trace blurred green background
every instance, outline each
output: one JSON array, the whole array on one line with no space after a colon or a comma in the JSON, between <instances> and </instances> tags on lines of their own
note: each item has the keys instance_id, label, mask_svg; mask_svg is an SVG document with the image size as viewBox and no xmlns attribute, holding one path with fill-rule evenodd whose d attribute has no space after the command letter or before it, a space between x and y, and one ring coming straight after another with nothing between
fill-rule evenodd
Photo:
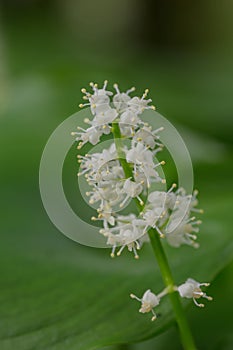
<instances>
[{"instance_id":1,"label":"blurred green background","mask_svg":"<svg viewBox=\"0 0 233 350\"><path fill-rule=\"evenodd\" d=\"M233 34L232 25L233 1L183 1L121 0L115 1L43 0L2 0L0 19L0 104L1 180L0 309L0 349L87 349L80 339L75 341L75 331L71 335L64 327L72 317L79 317L79 310L73 300L82 300L82 305L87 314L84 318L85 327L92 329L89 323L88 306L85 301L86 285L96 289L96 294L91 294L93 304L108 287L109 279L104 280L104 267L102 280L91 282L91 270L97 258L100 269L108 263L114 271L113 263L107 260L110 252L83 247L67 239L50 223L40 199L38 177L40 157L47 140L55 128L66 118L77 111L82 98L80 89L92 81L100 83L106 79L112 84L116 82L124 89L135 86L140 95L146 87L150 89L150 95L159 112L168 118L182 135L191 154L195 175L195 185L200 191L200 201L213 228L218 230L220 243L222 231L232 232L233 111ZM201 311L191 308L187 312L200 349L233 349L232 305L233 279L232 251L225 262L216 269L215 276L210 277L202 271L204 261L199 261L196 268L206 280L214 277L215 281L208 291L217 300ZM134 345L121 345L110 349L180 349L178 337L174 327L154 339ZM74 180L77 168L74 152L70 168ZM122 284L121 275L117 269L117 283ZM74 337L74 342L69 344L69 337ZM69 192L73 192L71 182ZM216 255L208 259L216 260ZM121 261L128 263L127 257ZM76 332L83 333L81 327ZM136 312L135 317L142 318Z\"/></svg>"}]
</instances>

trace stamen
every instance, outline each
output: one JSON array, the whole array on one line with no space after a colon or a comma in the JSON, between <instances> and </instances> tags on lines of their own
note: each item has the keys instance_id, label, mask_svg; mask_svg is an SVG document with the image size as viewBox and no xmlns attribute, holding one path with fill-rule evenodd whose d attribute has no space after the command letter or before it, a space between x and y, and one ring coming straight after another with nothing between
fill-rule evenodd
<instances>
[{"instance_id":1,"label":"stamen","mask_svg":"<svg viewBox=\"0 0 233 350\"><path fill-rule=\"evenodd\" d=\"M113 86L117 93L118 94L120 94L120 91L118 87L118 84L115 83Z\"/></svg>"},{"instance_id":2,"label":"stamen","mask_svg":"<svg viewBox=\"0 0 233 350\"><path fill-rule=\"evenodd\" d=\"M161 165L165 165L165 161L164 160L160 162L155 165L154 168L155 168Z\"/></svg>"},{"instance_id":3,"label":"stamen","mask_svg":"<svg viewBox=\"0 0 233 350\"><path fill-rule=\"evenodd\" d=\"M137 261L139 259L139 255L137 253L135 248L133 246L134 257Z\"/></svg>"},{"instance_id":4,"label":"stamen","mask_svg":"<svg viewBox=\"0 0 233 350\"><path fill-rule=\"evenodd\" d=\"M110 253L111 258L114 258L115 257L115 253L116 245L114 245L112 249L111 255Z\"/></svg>"},{"instance_id":5,"label":"stamen","mask_svg":"<svg viewBox=\"0 0 233 350\"><path fill-rule=\"evenodd\" d=\"M153 317L151 319L152 322L156 320L157 318L157 317L153 309L151 311L153 315Z\"/></svg>"},{"instance_id":6,"label":"stamen","mask_svg":"<svg viewBox=\"0 0 233 350\"><path fill-rule=\"evenodd\" d=\"M137 198L141 206L145 205L144 204L144 203L140 197L139 196L135 197Z\"/></svg>"},{"instance_id":7,"label":"stamen","mask_svg":"<svg viewBox=\"0 0 233 350\"><path fill-rule=\"evenodd\" d=\"M207 287L211 284L209 283L201 283L198 285L202 286L206 286Z\"/></svg>"},{"instance_id":8,"label":"stamen","mask_svg":"<svg viewBox=\"0 0 233 350\"><path fill-rule=\"evenodd\" d=\"M117 256L120 256L125 247L125 245L122 245L118 252L117 251Z\"/></svg>"},{"instance_id":9,"label":"stamen","mask_svg":"<svg viewBox=\"0 0 233 350\"><path fill-rule=\"evenodd\" d=\"M86 106L90 106L90 103L86 103L82 104L83 103L79 104L79 107L82 108Z\"/></svg>"},{"instance_id":10,"label":"stamen","mask_svg":"<svg viewBox=\"0 0 233 350\"><path fill-rule=\"evenodd\" d=\"M204 210L203 209L193 208L191 210L192 212L196 212L202 214L204 213Z\"/></svg>"},{"instance_id":11,"label":"stamen","mask_svg":"<svg viewBox=\"0 0 233 350\"><path fill-rule=\"evenodd\" d=\"M106 79L104 82L103 89L105 90L107 86L108 82Z\"/></svg>"},{"instance_id":12,"label":"stamen","mask_svg":"<svg viewBox=\"0 0 233 350\"><path fill-rule=\"evenodd\" d=\"M156 229L159 234L161 238L164 238L165 236L158 227L159 226L154 225L154 229L155 227Z\"/></svg>"},{"instance_id":13,"label":"stamen","mask_svg":"<svg viewBox=\"0 0 233 350\"><path fill-rule=\"evenodd\" d=\"M130 296L132 299L135 299L139 301L140 302L143 300L139 298L135 295L131 293Z\"/></svg>"},{"instance_id":14,"label":"stamen","mask_svg":"<svg viewBox=\"0 0 233 350\"><path fill-rule=\"evenodd\" d=\"M193 300L196 306L203 308L205 305L203 304L199 304L194 297Z\"/></svg>"},{"instance_id":15,"label":"stamen","mask_svg":"<svg viewBox=\"0 0 233 350\"><path fill-rule=\"evenodd\" d=\"M143 92L145 93L142 95L142 100L146 98L149 92L149 89L147 89Z\"/></svg>"},{"instance_id":16,"label":"stamen","mask_svg":"<svg viewBox=\"0 0 233 350\"><path fill-rule=\"evenodd\" d=\"M125 94L129 95L130 93L135 91L136 89L137 88L133 87L131 88L125 92L127 93Z\"/></svg>"}]
</instances>

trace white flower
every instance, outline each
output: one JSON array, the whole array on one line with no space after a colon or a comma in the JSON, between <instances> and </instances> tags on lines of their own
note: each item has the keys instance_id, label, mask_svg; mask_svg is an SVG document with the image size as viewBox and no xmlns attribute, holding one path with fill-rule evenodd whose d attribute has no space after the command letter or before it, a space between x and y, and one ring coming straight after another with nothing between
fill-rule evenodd
<instances>
[{"instance_id":1,"label":"white flower","mask_svg":"<svg viewBox=\"0 0 233 350\"><path fill-rule=\"evenodd\" d=\"M151 311L153 315L152 319L150 320L154 321L157 317L153 309L155 307L159 305L160 299L154 293L153 294L149 288L143 295L143 296L141 299L136 296L137 295L131 294L130 293L130 297L133 299L135 299L141 302L141 307L139 310L140 313L147 313Z\"/></svg>"},{"instance_id":2,"label":"white flower","mask_svg":"<svg viewBox=\"0 0 233 350\"><path fill-rule=\"evenodd\" d=\"M153 159L153 153L146 147L141 143L137 143L136 146L133 142L131 148L132 149L126 150L126 158L127 162L136 164L140 165L142 164L149 165L153 167L154 166Z\"/></svg>"},{"instance_id":3,"label":"white flower","mask_svg":"<svg viewBox=\"0 0 233 350\"><path fill-rule=\"evenodd\" d=\"M175 188L176 186L174 183L171 188L168 192L162 191L154 191L149 194L148 198L148 202L152 204L157 207L163 207L165 210L165 207L171 209L173 209L176 199L176 196L174 192L171 192L171 189Z\"/></svg>"},{"instance_id":4,"label":"white flower","mask_svg":"<svg viewBox=\"0 0 233 350\"><path fill-rule=\"evenodd\" d=\"M129 251L134 253L134 256L137 260L139 257L137 252L141 247L141 243L140 245L139 239L143 234L144 221L138 220L134 214L123 216L125 215L115 215L115 220L116 224L113 228L103 229L99 230L101 234L108 238L107 244L112 245L111 257L115 257L115 251L117 246L121 246L117 253L117 256L120 256L125 247L127 247Z\"/></svg>"},{"instance_id":5,"label":"white flower","mask_svg":"<svg viewBox=\"0 0 233 350\"><path fill-rule=\"evenodd\" d=\"M140 234L140 231L134 226L130 227L132 228L125 229L121 229L120 232L117 236L118 240L118 242L121 246L121 247L117 253L117 256L120 256L125 247L127 246L128 250L129 251L134 253L135 260L139 258L138 252L136 251L140 249L140 245L137 239Z\"/></svg>"},{"instance_id":6,"label":"white flower","mask_svg":"<svg viewBox=\"0 0 233 350\"><path fill-rule=\"evenodd\" d=\"M194 279L188 278L185 283L180 285L178 288L178 291L181 297L188 298L192 298L196 306L197 305L199 307L204 307L204 304L200 304L195 300L201 298L205 298L208 300L213 300L213 298L209 296L208 297L204 291L203 293L200 287L203 286L209 286L209 283L200 283L194 280Z\"/></svg>"},{"instance_id":7,"label":"white flower","mask_svg":"<svg viewBox=\"0 0 233 350\"><path fill-rule=\"evenodd\" d=\"M130 124L130 126L136 127L141 121L137 116L137 115L130 110L127 110L121 114L120 119L120 125L123 124Z\"/></svg>"},{"instance_id":8,"label":"white flower","mask_svg":"<svg viewBox=\"0 0 233 350\"><path fill-rule=\"evenodd\" d=\"M97 175L98 172L99 174L101 170L104 170L104 165L107 169L109 166L111 161L114 161L117 157L116 149L114 144L113 142L109 148L110 149L104 149L102 152L98 153L88 154L85 156L80 156L79 154L78 158L81 160L79 162L81 163L80 167L83 169L87 169L92 172L91 173L92 176Z\"/></svg>"},{"instance_id":9,"label":"white flower","mask_svg":"<svg viewBox=\"0 0 233 350\"><path fill-rule=\"evenodd\" d=\"M195 247L193 248L198 248L199 244L194 241L197 239L197 236L191 232L198 232L200 228L193 226L201 224L201 220L193 221L196 218L192 218L186 221L181 221L181 223L179 218L177 218L177 219L170 222L167 227L166 230L172 230L171 232L166 232L166 238L169 244L174 247L179 247L183 244L189 245ZM172 229L172 225L174 225L175 229L173 230Z\"/></svg>"},{"instance_id":10,"label":"white flower","mask_svg":"<svg viewBox=\"0 0 233 350\"><path fill-rule=\"evenodd\" d=\"M107 79L104 83L104 84L102 89L98 89L98 85L93 83L90 83L91 88L92 86L93 91L93 95L88 92L87 92L85 88L81 89L81 90L84 94L84 98L85 100L89 100L89 103L82 104L78 105L82 108L86 106L90 106L92 114L95 115L103 112L104 114L110 107L110 101L109 96L111 96L112 92L106 90L107 84Z\"/></svg>"},{"instance_id":11,"label":"white flower","mask_svg":"<svg viewBox=\"0 0 233 350\"><path fill-rule=\"evenodd\" d=\"M143 188L143 187L141 183L137 183L130 180L132 179L129 178L125 180L124 185L122 191L124 193L127 195L124 200L120 205L122 208L129 198L137 198L142 206L144 204L139 195L142 192Z\"/></svg>"},{"instance_id":12,"label":"white flower","mask_svg":"<svg viewBox=\"0 0 233 350\"><path fill-rule=\"evenodd\" d=\"M114 95L113 99L113 103L117 110L121 112L127 109L128 107L128 103L131 99L132 98L128 95L132 92L135 91L135 88L133 87L130 89L125 92L127 93L121 93L117 84L114 84L114 87L117 93Z\"/></svg>"},{"instance_id":13,"label":"white flower","mask_svg":"<svg viewBox=\"0 0 233 350\"><path fill-rule=\"evenodd\" d=\"M104 129L106 128L106 124L112 123L117 117L118 114L116 110L112 108L109 108L109 109L103 112L103 111L97 114L96 115L93 120L92 123L93 126L102 126L103 130Z\"/></svg>"},{"instance_id":14,"label":"white flower","mask_svg":"<svg viewBox=\"0 0 233 350\"><path fill-rule=\"evenodd\" d=\"M157 144L159 147L163 146L162 144L157 142L157 140L160 138L157 135L158 132L163 130L164 128L162 127L157 129L153 131L151 127L145 125L137 131L133 139L137 142L143 142L145 146L150 147L148 148L154 149Z\"/></svg>"},{"instance_id":15,"label":"white flower","mask_svg":"<svg viewBox=\"0 0 233 350\"><path fill-rule=\"evenodd\" d=\"M137 116L135 113L128 109L129 110L127 110L121 114L119 124L121 133L124 137L128 137L128 138L132 137L135 133L135 129L137 129L142 122L141 121Z\"/></svg>"},{"instance_id":16,"label":"white flower","mask_svg":"<svg viewBox=\"0 0 233 350\"><path fill-rule=\"evenodd\" d=\"M150 227L156 228L157 232L161 235L160 236L164 237L164 235L159 228L159 224L157 224L157 223L162 216L163 212L163 208L155 208L153 209L144 211L142 216L144 221L145 221L146 227L145 225L144 233Z\"/></svg>"},{"instance_id":17,"label":"white flower","mask_svg":"<svg viewBox=\"0 0 233 350\"><path fill-rule=\"evenodd\" d=\"M108 230L101 229L100 232L102 234L106 237L108 238L107 243L107 244L112 246L111 257L115 257L115 251L118 245L120 248L117 252L117 256L120 256L126 245L129 251L134 253L135 260L136 259L140 258L137 252L140 248L140 244L138 240L137 239L139 235L139 231L135 228L137 227L132 227L130 228L121 229L119 234L116 234L112 233L113 229L106 229Z\"/></svg>"},{"instance_id":18,"label":"white flower","mask_svg":"<svg viewBox=\"0 0 233 350\"><path fill-rule=\"evenodd\" d=\"M157 164L154 163L154 158L155 152L156 154L158 150L157 150L153 152L143 145L143 143L136 143L135 145L135 141L133 141L130 149L125 149L126 159L128 163L133 163L134 165L134 175L136 180L137 178L138 177L145 178L148 187L150 187L150 185L152 181L157 182L164 182L164 180L160 177L158 173L155 169L157 167L164 164L164 161L161 162Z\"/></svg>"},{"instance_id":19,"label":"white flower","mask_svg":"<svg viewBox=\"0 0 233 350\"><path fill-rule=\"evenodd\" d=\"M78 149L79 149L85 144L88 142L89 142L94 145L96 145L99 141L103 133L103 131L101 131L97 128L95 127L91 127L85 130L79 127L78 129L82 131L78 132L71 132L72 136L76 136L76 141L81 141L79 144Z\"/></svg>"},{"instance_id":20,"label":"white flower","mask_svg":"<svg viewBox=\"0 0 233 350\"><path fill-rule=\"evenodd\" d=\"M111 214L113 214L111 208L108 204L109 203L105 202L102 207L102 210L99 210L98 218L94 217L92 217L93 222L94 221L99 220L103 220L104 229L107 230L108 230L108 224L111 224L109 225L114 226L115 224L115 217Z\"/></svg>"},{"instance_id":21,"label":"white flower","mask_svg":"<svg viewBox=\"0 0 233 350\"><path fill-rule=\"evenodd\" d=\"M136 114L140 114L146 109L153 109L154 111L155 107L153 106L148 106L148 104L152 101L151 99L145 100L149 91L150 90L146 89L142 97L141 98L137 97L133 97L128 103L129 108Z\"/></svg>"},{"instance_id":22,"label":"white flower","mask_svg":"<svg viewBox=\"0 0 233 350\"><path fill-rule=\"evenodd\" d=\"M156 295L149 289L143 294L142 298L138 298L136 295L132 294L130 294L130 297L139 301L140 303L141 301L141 307L139 310L140 313L147 313L151 311L153 315L152 319L150 320L154 321L157 317L154 310L153 311L154 307L155 307L159 305L161 298L167 294L167 289L166 289L157 295Z\"/></svg>"},{"instance_id":23,"label":"white flower","mask_svg":"<svg viewBox=\"0 0 233 350\"><path fill-rule=\"evenodd\" d=\"M148 202L145 207L141 214L146 224L145 231L149 227L156 228L157 232L159 233L161 237L164 237L164 234L160 228L164 225L169 217L170 213L170 209L172 209L176 199L175 195L172 191L176 186L176 184L173 184L170 189L166 192L162 191L155 191L151 192L148 196Z\"/></svg>"},{"instance_id":24,"label":"white flower","mask_svg":"<svg viewBox=\"0 0 233 350\"><path fill-rule=\"evenodd\" d=\"M180 245L184 244L193 246L194 248L198 248L199 244L195 242L197 238L196 233L200 232L198 226L201 224L201 220L194 220L197 218L191 217L191 212L195 212L202 213L203 211L194 207L198 202L196 197L198 192L195 190L193 195L186 195L185 190L181 188L176 191L176 199L174 207L165 230L167 240L170 245L174 247L180 247Z\"/></svg>"}]
</instances>

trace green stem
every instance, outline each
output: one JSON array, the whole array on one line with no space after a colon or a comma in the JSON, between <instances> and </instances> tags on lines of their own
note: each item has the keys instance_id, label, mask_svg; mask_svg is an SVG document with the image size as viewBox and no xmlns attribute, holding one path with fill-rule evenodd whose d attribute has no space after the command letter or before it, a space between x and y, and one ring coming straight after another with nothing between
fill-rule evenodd
<instances>
[{"instance_id":1,"label":"green stem","mask_svg":"<svg viewBox=\"0 0 233 350\"><path fill-rule=\"evenodd\" d=\"M149 238L160 269L162 276L164 282L167 288L179 330L181 339L184 349L189 350L195 350L196 348L189 325L186 318L180 299L179 295L176 289L169 264L158 233L156 229L150 228L148 231ZM126 178L130 178L134 179L133 172L129 164L127 163L123 149L122 138L120 130L118 123L113 123L112 130L115 142L117 153L121 164L125 174ZM142 211L142 208L138 199L135 199L139 211Z\"/></svg>"},{"instance_id":2,"label":"green stem","mask_svg":"<svg viewBox=\"0 0 233 350\"><path fill-rule=\"evenodd\" d=\"M189 325L187 321L185 313L182 306L178 292L176 290L170 267L169 266L167 258L160 239L159 235L155 229L151 228L148 232L149 238L160 269L164 282L168 289L169 293L170 300L172 305L176 320L179 330L181 339L184 349L191 350L195 350L196 348L192 335Z\"/></svg>"}]
</instances>

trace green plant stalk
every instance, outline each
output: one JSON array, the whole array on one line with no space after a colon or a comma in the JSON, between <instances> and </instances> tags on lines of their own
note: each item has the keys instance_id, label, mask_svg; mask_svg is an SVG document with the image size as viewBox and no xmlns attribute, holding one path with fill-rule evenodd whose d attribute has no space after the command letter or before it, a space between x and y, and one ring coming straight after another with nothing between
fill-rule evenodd
<instances>
[{"instance_id":1,"label":"green plant stalk","mask_svg":"<svg viewBox=\"0 0 233 350\"><path fill-rule=\"evenodd\" d=\"M160 269L163 280L168 292L173 309L175 317L179 330L181 339L184 349L189 350L195 350L197 349L195 345L191 331L188 323L186 317L184 310L181 303L180 298L175 285L167 258L161 242L159 234L156 229L150 228L148 231L149 238ZM122 137L118 123L113 123L112 127L112 131L114 139L119 160L124 171L126 178L132 178L133 181L134 179L133 173L132 169L125 159L125 154L122 148L123 146ZM143 207L137 198L135 198L136 204L140 212L142 211Z\"/></svg>"}]
</instances>

